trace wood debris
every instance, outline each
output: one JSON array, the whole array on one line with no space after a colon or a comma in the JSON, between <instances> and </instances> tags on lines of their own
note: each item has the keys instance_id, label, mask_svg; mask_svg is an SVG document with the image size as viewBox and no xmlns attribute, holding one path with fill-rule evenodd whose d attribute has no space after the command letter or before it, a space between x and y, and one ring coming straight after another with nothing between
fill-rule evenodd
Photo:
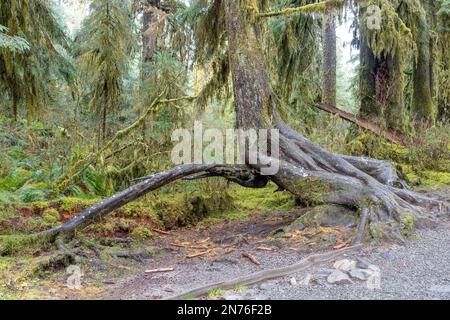
<instances>
[{"instance_id":1,"label":"wood debris","mask_svg":"<svg viewBox=\"0 0 450 320\"><path fill-rule=\"evenodd\" d=\"M347 246L347 243L343 242L344 243L340 243L333 247L333 249L338 250L336 249L341 249Z\"/></svg>"},{"instance_id":2,"label":"wood debris","mask_svg":"<svg viewBox=\"0 0 450 320\"><path fill-rule=\"evenodd\" d=\"M247 258L253 263L257 265L260 265L260 263L257 259L256 257L249 253L243 253L243 256Z\"/></svg>"},{"instance_id":3,"label":"wood debris","mask_svg":"<svg viewBox=\"0 0 450 320\"><path fill-rule=\"evenodd\" d=\"M229 247L231 248L227 248L224 253L226 255L230 254L236 251L237 251L237 249L233 247Z\"/></svg>"},{"instance_id":4,"label":"wood debris","mask_svg":"<svg viewBox=\"0 0 450 320\"><path fill-rule=\"evenodd\" d=\"M193 258L200 257L206 255L212 251L210 248L209 250L197 253L191 254L186 256L186 258L190 258L188 259Z\"/></svg>"},{"instance_id":5,"label":"wood debris","mask_svg":"<svg viewBox=\"0 0 450 320\"><path fill-rule=\"evenodd\" d=\"M164 231L159 229L153 228L152 230L157 233L165 235L170 235L170 232Z\"/></svg>"},{"instance_id":6,"label":"wood debris","mask_svg":"<svg viewBox=\"0 0 450 320\"><path fill-rule=\"evenodd\" d=\"M158 269L146 270L145 273L161 273L174 271L174 268L162 268Z\"/></svg>"},{"instance_id":7,"label":"wood debris","mask_svg":"<svg viewBox=\"0 0 450 320\"><path fill-rule=\"evenodd\" d=\"M261 251L272 251L276 250L272 247L271 247L260 246L256 248L256 250Z\"/></svg>"}]
</instances>

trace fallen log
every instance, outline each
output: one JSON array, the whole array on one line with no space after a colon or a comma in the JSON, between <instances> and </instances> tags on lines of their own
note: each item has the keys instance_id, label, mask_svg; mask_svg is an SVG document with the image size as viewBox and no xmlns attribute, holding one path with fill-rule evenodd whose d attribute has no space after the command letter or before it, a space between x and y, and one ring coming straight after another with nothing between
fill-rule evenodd
<instances>
[{"instance_id":1,"label":"fallen log","mask_svg":"<svg viewBox=\"0 0 450 320\"><path fill-rule=\"evenodd\" d=\"M383 137L389 141L398 145L407 146L411 145L411 143L406 136L399 132L394 130L381 127L380 125L363 118L339 109L334 106L322 103L317 103L316 107L323 111L334 115L338 115L342 119L350 122L355 124L360 127Z\"/></svg>"}]
</instances>

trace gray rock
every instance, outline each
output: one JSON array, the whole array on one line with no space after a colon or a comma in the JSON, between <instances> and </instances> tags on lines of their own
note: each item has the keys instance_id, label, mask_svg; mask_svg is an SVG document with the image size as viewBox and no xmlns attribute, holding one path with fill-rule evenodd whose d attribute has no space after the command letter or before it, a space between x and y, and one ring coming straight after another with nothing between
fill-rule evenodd
<instances>
[{"instance_id":1,"label":"gray rock","mask_svg":"<svg viewBox=\"0 0 450 320\"><path fill-rule=\"evenodd\" d=\"M386 252L382 252L381 255L384 259L390 262L393 262L395 259L395 257L391 252L387 251Z\"/></svg>"},{"instance_id":2,"label":"gray rock","mask_svg":"<svg viewBox=\"0 0 450 320\"><path fill-rule=\"evenodd\" d=\"M275 288L277 286L274 283L270 282L266 282L264 283L263 283L258 287L262 290L271 290Z\"/></svg>"},{"instance_id":3,"label":"gray rock","mask_svg":"<svg viewBox=\"0 0 450 320\"><path fill-rule=\"evenodd\" d=\"M361 269L352 269L349 273L349 274L352 278L357 279L362 281L366 281L370 276L370 274L367 270Z\"/></svg>"},{"instance_id":4,"label":"gray rock","mask_svg":"<svg viewBox=\"0 0 450 320\"><path fill-rule=\"evenodd\" d=\"M335 269L320 269L318 273L315 276L315 278L325 278L329 276L329 275L335 271Z\"/></svg>"},{"instance_id":5,"label":"gray rock","mask_svg":"<svg viewBox=\"0 0 450 320\"><path fill-rule=\"evenodd\" d=\"M360 269L369 269L370 264L371 265L370 261L366 260L368 259L360 258L358 256L357 260L357 264L356 267Z\"/></svg>"},{"instance_id":6,"label":"gray rock","mask_svg":"<svg viewBox=\"0 0 450 320\"><path fill-rule=\"evenodd\" d=\"M355 268L356 266L356 261L351 260L347 259L343 259L335 262L333 266L336 269L342 271L347 272Z\"/></svg>"},{"instance_id":7,"label":"gray rock","mask_svg":"<svg viewBox=\"0 0 450 320\"><path fill-rule=\"evenodd\" d=\"M295 278L291 278L290 281L289 281L292 286L296 286L297 284L297 280Z\"/></svg>"},{"instance_id":8,"label":"gray rock","mask_svg":"<svg viewBox=\"0 0 450 320\"><path fill-rule=\"evenodd\" d=\"M428 290L430 291L440 293L450 293L450 285L435 285Z\"/></svg>"},{"instance_id":9,"label":"gray rock","mask_svg":"<svg viewBox=\"0 0 450 320\"><path fill-rule=\"evenodd\" d=\"M352 284L353 282L346 273L342 272L338 270L336 270L328 276L327 281L330 284Z\"/></svg>"}]
</instances>

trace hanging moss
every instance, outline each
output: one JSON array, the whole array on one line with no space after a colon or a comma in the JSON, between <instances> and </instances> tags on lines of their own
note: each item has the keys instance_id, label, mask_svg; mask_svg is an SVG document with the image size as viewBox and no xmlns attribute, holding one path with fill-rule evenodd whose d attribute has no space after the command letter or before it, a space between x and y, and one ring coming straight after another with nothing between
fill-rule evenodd
<instances>
[{"instance_id":1,"label":"hanging moss","mask_svg":"<svg viewBox=\"0 0 450 320\"><path fill-rule=\"evenodd\" d=\"M288 15L298 13L313 13L324 12L327 7L331 5L334 6L340 6L345 2L342 0L327 0L329 1L324 1L316 3L307 4L301 7L289 8L278 11L262 13L259 14L259 17L271 17Z\"/></svg>"}]
</instances>

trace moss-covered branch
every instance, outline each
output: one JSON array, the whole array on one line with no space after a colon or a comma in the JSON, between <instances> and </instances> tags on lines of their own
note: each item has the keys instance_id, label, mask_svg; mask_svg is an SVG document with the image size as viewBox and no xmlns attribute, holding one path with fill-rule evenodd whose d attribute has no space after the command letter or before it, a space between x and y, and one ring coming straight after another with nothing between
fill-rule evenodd
<instances>
[{"instance_id":1,"label":"moss-covered branch","mask_svg":"<svg viewBox=\"0 0 450 320\"><path fill-rule=\"evenodd\" d=\"M291 8L287 8L280 11L276 11L263 13L258 14L259 17L270 17L281 16L299 13L312 13L323 12L327 7L332 6L336 6L334 7L341 6L345 1L343 0L329 0L320 2L317 3L309 4L299 7Z\"/></svg>"},{"instance_id":2,"label":"moss-covered branch","mask_svg":"<svg viewBox=\"0 0 450 320\"><path fill-rule=\"evenodd\" d=\"M110 140L99 150L74 164L68 171L61 179L61 183L58 185L59 189L63 189L75 178L79 176L83 171L97 160L106 151L110 149L116 141L120 140L124 138L130 134L134 129L141 127L144 122L154 109L157 105L165 103L171 103L179 101L186 100L190 101L195 99L197 97L192 97L190 96L172 99L168 99L164 100L161 98L168 92L166 87L152 102L143 114L133 123L129 126L117 132L114 137Z\"/></svg>"}]
</instances>

